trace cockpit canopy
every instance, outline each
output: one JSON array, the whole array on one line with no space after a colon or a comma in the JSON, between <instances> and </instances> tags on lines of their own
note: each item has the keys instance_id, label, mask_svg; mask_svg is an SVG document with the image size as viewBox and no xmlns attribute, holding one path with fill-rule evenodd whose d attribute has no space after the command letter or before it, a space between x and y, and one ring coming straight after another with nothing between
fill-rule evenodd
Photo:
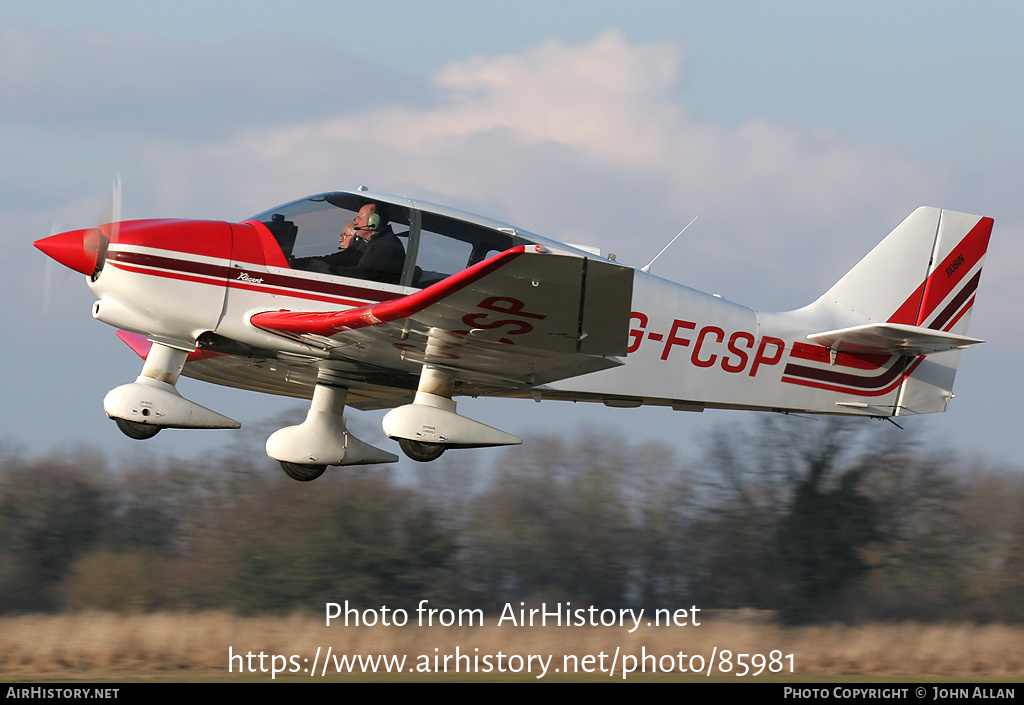
<instances>
[{"instance_id":1,"label":"cockpit canopy","mask_svg":"<svg viewBox=\"0 0 1024 705\"><path fill-rule=\"evenodd\" d=\"M406 256L400 278L390 282L410 287L423 288L508 249L534 241L523 237L513 228L496 223L484 224L480 218L441 207L356 192L331 192L305 198L264 212L250 218L266 225L276 239L286 257L295 266L312 258L325 257L339 251L339 237L347 223L355 218L360 208L368 204L375 204L403 245Z\"/></svg>"}]
</instances>

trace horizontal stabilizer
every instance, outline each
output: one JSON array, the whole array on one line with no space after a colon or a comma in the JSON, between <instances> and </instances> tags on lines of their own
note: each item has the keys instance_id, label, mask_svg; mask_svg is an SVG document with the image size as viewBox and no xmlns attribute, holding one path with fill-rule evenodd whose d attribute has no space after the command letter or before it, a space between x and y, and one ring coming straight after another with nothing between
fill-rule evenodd
<instances>
[{"instance_id":1,"label":"horizontal stabilizer","mask_svg":"<svg viewBox=\"0 0 1024 705\"><path fill-rule=\"evenodd\" d=\"M903 355L919 356L957 349L983 342L983 340L922 327L893 323L875 323L807 335L808 340L833 350L848 353Z\"/></svg>"}]
</instances>

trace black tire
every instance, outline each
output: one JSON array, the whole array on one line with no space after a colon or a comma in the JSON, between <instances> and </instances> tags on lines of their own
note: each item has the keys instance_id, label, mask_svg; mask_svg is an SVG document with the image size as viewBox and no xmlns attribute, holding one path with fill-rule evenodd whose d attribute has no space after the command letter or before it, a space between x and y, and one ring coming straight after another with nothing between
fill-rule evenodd
<instances>
[{"instance_id":1,"label":"black tire","mask_svg":"<svg viewBox=\"0 0 1024 705\"><path fill-rule=\"evenodd\" d=\"M443 444L435 444L427 443L401 438L397 440L403 452L410 458L418 462L429 462L435 460L441 456L448 447Z\"/></svg>"},{"instance_id":2,"label":"black tire","mask_svg":"<svg viewBox=\"0 0 1024 705\"><path fill-rule=\"evenodd\" d=\"M141 423L119 418L113 419L120 431L130 438L137 440L145 440L153 437L161 430L160 426Z\"/></svg>"},{"instance_id":3,"label":"black tire","mask_svg":"<svg viewBox=\"0 0 1024 705\"><path fill-rule=\"evenodd\" d=\"M312 465L291 463L283 461L279 461L283 471L291 479L301 482L309 482L317 479L325 472L327 465Z\"/></svg>"}]
</instances>

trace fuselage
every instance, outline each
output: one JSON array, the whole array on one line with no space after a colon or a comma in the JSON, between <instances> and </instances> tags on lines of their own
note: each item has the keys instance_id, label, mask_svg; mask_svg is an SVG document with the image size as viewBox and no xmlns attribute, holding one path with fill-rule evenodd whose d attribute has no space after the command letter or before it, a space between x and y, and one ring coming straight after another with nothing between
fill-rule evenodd
<instances>
[{"instance_id":1,"label":"fuselage","mask_svg":"<svg viewBox=\"0 0 1024 705\"><path fill-rule=\"evenodd\" d=\"M191 365L185 373L205 380L278 394L310 396L322 361L338 361L331 369L365 399L407 395L415 388L425 352L398 338L391 343L399 355L384 369L375 369L374 355L342 337L284 336L253 324L253 316L275 311L334 312L361 308L409 297L515 247L534 246L543 251L597 263L591 269L624 269L596 254L481 217L407 199L358 191L328 193L279 206L240 223L181 220L131 221L53 236L37 243L48 255L86 275L97 299L92 313L99 321L191 353L192 362L226 355L233 361ZM600 401L613 406L656 404L695 411L707 407L790 410L887 416L897 408L901 386L925 358L892 353L848 352L810 341L807 334L858 325L880 319L849 306L823 302L789 313L765 313L629 268L629 285L618 284L603 300L592 282L588 301L551 302L552 306L580 306L577 351L586 354L587 320L596 325L603 309L624 306L616 297L629 298L628 323L615 368L569 376L525 389L495 391L506 396ZM406 252L397 283L339 275L328 267L340 233L366 203L376 204ZM539 315L504 304L498 317L482 312L465 316L466 325L482 333L528 328ZM965 328L973 287L958 294L949 282L949 300L930 325L937 330ZM988 232L970 254L957 254L958 240L952 245L946 279L967 277L969 270L979 272ZM929 359L934 368L926 384L951 385L959 351L950 351ZM899 307L883 302L881 319L908 308L912 298Z\"/></svg>"}]
</instances>

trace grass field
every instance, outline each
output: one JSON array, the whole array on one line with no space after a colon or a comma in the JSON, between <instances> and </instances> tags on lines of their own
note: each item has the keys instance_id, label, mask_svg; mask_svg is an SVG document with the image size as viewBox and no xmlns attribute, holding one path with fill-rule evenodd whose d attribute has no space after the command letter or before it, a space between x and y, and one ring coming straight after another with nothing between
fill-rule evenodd
<instances>
[{"instance_id":1,"label":"grass field","mask_svg":"<svg viewBox=\"0 0 1024 705\"><path fill-rule=\"evenodd\" d=\"M285 617L241 617L221 612L132 615L86 612L72 615L7 617L0 620L0 680L166 680L237 681L271 680L271 669L277 669L276 680L369 680L366 663L352 675L337 675L342 655L405 657L400 674L386 674L385 662L375 661L379 680L535 680L620 679L625 666L628 680L707 678L678 672L678 666L706 671L713 652L712 680L855 678L1018 680L1024 675L1024 628L998 625L901 625L833 626L790 628L705 616L700 626L623 628L615 627L523 627L489 625L470 627L346 627L337 622L327 628L322 616L304 614ZM308 674L316 661L316 675Z\"/></svg>"}]
</instances>

